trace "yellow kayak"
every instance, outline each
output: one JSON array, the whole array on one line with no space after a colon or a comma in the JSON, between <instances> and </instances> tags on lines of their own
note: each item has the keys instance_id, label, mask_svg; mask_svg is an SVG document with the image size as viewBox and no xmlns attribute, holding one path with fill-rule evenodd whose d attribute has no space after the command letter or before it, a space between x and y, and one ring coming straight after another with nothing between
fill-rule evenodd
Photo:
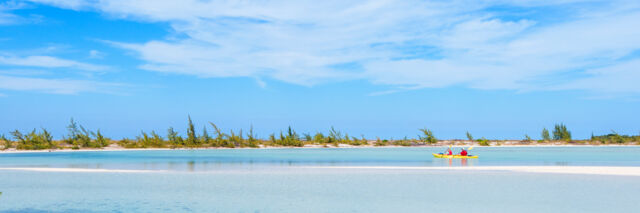
<instances>
[{"instance_id":1,"label":"yellow kayak","mask_svg":"<svg viewBox=\"0 0 640 213\"><path fill-rule=\"evenodd\" d=\"M459 158L463 159L474 158L474 159L479 157L476 155L470 155L466 156L458 155L450 155L440 154L432 153L435 158Z\"/></svg>"}]
</instances>

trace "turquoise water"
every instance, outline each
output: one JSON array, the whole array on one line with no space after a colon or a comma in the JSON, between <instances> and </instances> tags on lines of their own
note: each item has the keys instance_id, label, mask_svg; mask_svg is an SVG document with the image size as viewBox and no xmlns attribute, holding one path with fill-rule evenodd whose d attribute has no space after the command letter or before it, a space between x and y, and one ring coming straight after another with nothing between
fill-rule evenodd
<instances>
[{"instance_id":1,"label":"turquoise water","mask_svg":"<svg viewBox=\"0 0 640 213\"><path fill-rule=\"evenodd\" d=\"M127 169L188 170L209 170L221 167L254 166L299 166L318 165L327 166L336 165L340 166L351 165L410 166L449 166L462 166L462 161L449 161L449 159L437 159L432 157L431 153L443 152L442 148L315 148L313 149L249 149L171 150L120 151L59 152L39 153L0 154L0 167L53 167ZM640 147L632 147L477 147L471 150L470 154L482 156L478 159L467 159L466 166L525 165L579 165L602 166L640 166Z\"/></svg>"},{"instance_id":2,"label":"turquoise water","mask_svg":"<svg viewBox=\"0 0 640 213\"><path fill-rule=\"evenodd\" d=\"M130 151L104 152L72 152L0 154L0 167L42 167L165 170L158 173L91 173L43 172L0 170L0 212L442 212L634 212L640 191L640 178L628 176L547 174L490 171L384 170L312 169L303 166L363 165L426 166L549 165L640 166L640 147L634 147L508 147L476 147L471 153L479 155L479 159L466 161L431 158L430 152L441 152L443 148L376 148L354 149L266 149L210 150Z\"/></svg>"}]
</instances>

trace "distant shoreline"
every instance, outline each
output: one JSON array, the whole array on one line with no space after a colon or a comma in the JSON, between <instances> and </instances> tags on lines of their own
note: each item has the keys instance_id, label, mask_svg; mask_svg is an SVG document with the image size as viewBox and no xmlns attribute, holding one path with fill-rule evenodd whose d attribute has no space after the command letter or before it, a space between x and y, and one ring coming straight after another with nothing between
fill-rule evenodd
<instances>
[{"instance_id":1,"label":"distant shoreline","mask_svg":"<svg viewBox=\"0 0 640 213\"><path fill-rule=\"evenodd\" d=\"M0 150L0 154L23 153L38 153L61 152L97 152L120 151L157 151L180 150L218 150L225 149L223 150L242 149L328 149L332 148L345 149L376 148L418 148L431 147L435 148L439 147L444 148L450 145L427 145L405 146L397 146L393 145L381 146L375 146L369 145L357 146L342 144L339 146L331 146L325 147L321 145L306 145L302 147L276 146L264 146L256 148L246 147L231 148L219 147L207 147L185 148L134 148L112 147L107 147L100 149L67 149L23 150L10 149L8 150ZM472 146L477 148L480 147L486 147L497 148L502 147L506 148L513 147L640 147L640 145L634 144L606 144L600 145L584 144L540 144L534 145L530 144L522 145L508 144L510 145L490 146L466 145L451 145L455 148L465 147L466 148Z\"/></svg>"}]
</instances>

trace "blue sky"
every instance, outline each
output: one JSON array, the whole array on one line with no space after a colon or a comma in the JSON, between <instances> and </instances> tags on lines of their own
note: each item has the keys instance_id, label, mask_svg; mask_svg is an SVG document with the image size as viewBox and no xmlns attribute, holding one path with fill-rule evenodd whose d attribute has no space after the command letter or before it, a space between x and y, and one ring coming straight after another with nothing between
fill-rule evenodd
<instances>
[{"instance_id":1,"label":"blue sky","mask_svg":"<svg viewBox=\"0 0 640 213\"><path fill-rule=\"evenodd\" d=\"M538 139L542 127L552 128L555 123L564 122L577 138L616 131L626 134L638 134L640 115L640 3L636 1L412 1L189 1L44 0L26 1L0 1L0 133L44 127L60 138L66 133L64 128L71 116L89 129L98 129L114 138L133 137L142 130L164 132L170 126L183 130L189 114L200 127L212 121L226 130L254 127L262 137L291 125L300 132L326 131L332 126L354 135L364 134L367 138L416 136L418 128L429 127L440 138L463 138L467 130L477 137L520 140L526 134Z\"/></svg>"}]
</instances>

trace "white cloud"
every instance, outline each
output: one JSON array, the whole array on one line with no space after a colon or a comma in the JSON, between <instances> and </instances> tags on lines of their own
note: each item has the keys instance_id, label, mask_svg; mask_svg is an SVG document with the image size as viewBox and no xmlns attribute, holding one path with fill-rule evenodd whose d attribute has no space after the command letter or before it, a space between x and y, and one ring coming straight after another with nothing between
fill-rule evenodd
<instances>
[{"instance_id":1,"label":"white cloud","mask_svg":"<svg viewBox=\"0 0 640 213\"><path fill-rule=\"evenodd\" d=\"M83 80L65 79L51 79L37 78L17 77L0 75L0 89L22 91L32 91L59 94L75 94L83 92L110 93L117 87L123 86L119 84L107 83Z\"/></svg>"},{"instance_id":2,"label":"white cloud","mask_svg":"<svg viewBox=\"0 0 640 213\"><path fill-rule=\"evenodd\" d=\"M587 89L597 93L620 93L624 94L633 93L640 93L640 87L638 87L640 76L640 59L633 60L627 61L621 63L594 69L589 69L585 72L589 77L579 79L566 84L561 85L553 89ZM615 84L610 83L615 81Z\"/></svg>"},{"instance_id":3,"label":"white cloud","mask_svg":"<svg viewBox=\"0 0 640 213\"><path fill-rule=\"evenodd\" d=\"M94 71L101 71L109 69L105 66L85 63L49 56L30 56L24 57L4 56L0 56L0 64L15 66L41 67L46 68L72 68L81 70Z\"/></svg>"},{"instance_id":4,"label":"white cloud","mask_svg":"<svg viewBox=\"0 0 640 213\"><path fill-rule=\"evenodd\" d=\"M6 1L8 2L0 2L0 25L5 25L14 24L20 21L20 17L17 16L7 11L9 11L20 8L22 6L16 2L10 1Z\"/></svg>"},{"instance_id":5,"label":"white cloud","mask_svg":"<svg viewBox=\"0 0 640 213\"><path fill-rule=\"evenodd\" d=\"M89 58L97 59L101 59L105 57L104 56L105 54L97 50L90 50L89 53Z\"/></svg>"},{"instance_id":6,"label":"white cloud","mask_svg":"<svg viewBox=\"0 0 640 213\"><path fill-rule=\"evenodd\" d=\"M2 11L0 11L0 25L6 25L14 23L17 18L15 15L8 13L6 13Z\"/></svg>"},{"instance_id":7,"label":"white cloud","mask_svg":"<svg viewBox=\"0 0 640 213\"><path fill-rule=\"evenodd\" d=\"M180 39L155 40L139 44L112 43L134 52L145 62L140 68L152 71L186 74L202 77L237 77L272 78L297 84L310 85L326 81L365 79L377 84L394 85L400 89L407 88L443 87L455 85L484 89L537 90L560 89L595 90L587 82L604 81L611 88L599 90L614 92L639 92L640 85L614 84L614 79L635 77L636 72L619 70L634 68L637 64L623 66L619 59L640 48L640 5L632 1L396 1L389 0L353 1L202 1L196 0L174 1L143 0L137 1L79 1L47 0L42 2L66 8L97 10L117 18L169 23ZM502 17L500 11L485 9L495 7L517 7L519 11L552 9L557 20L549 21L543 17L526 14L508 18ZM593 69L605 66L613 68L600 70L606 74L591 74ZM346 64L356 64L355 68L344 69L338 68ZM576 75L566 75L572 72L580 73Z\"/></svg>"},{"instance_id":8,"label":"white cloud","mask_svg":"<svg viewBox=\"0 0 640 213\"><path fill-rule=\"evenodd\" d=\"M30 14L32 15L22 16L16 15L12 13L13 10L17 10L27 8L28 6L27 4L21 1L17 0L8 0L0 2L0 25L12 25L30 23L36 23L41 21L42 17L40 15Z\"/></svg>"}]
</instances>

